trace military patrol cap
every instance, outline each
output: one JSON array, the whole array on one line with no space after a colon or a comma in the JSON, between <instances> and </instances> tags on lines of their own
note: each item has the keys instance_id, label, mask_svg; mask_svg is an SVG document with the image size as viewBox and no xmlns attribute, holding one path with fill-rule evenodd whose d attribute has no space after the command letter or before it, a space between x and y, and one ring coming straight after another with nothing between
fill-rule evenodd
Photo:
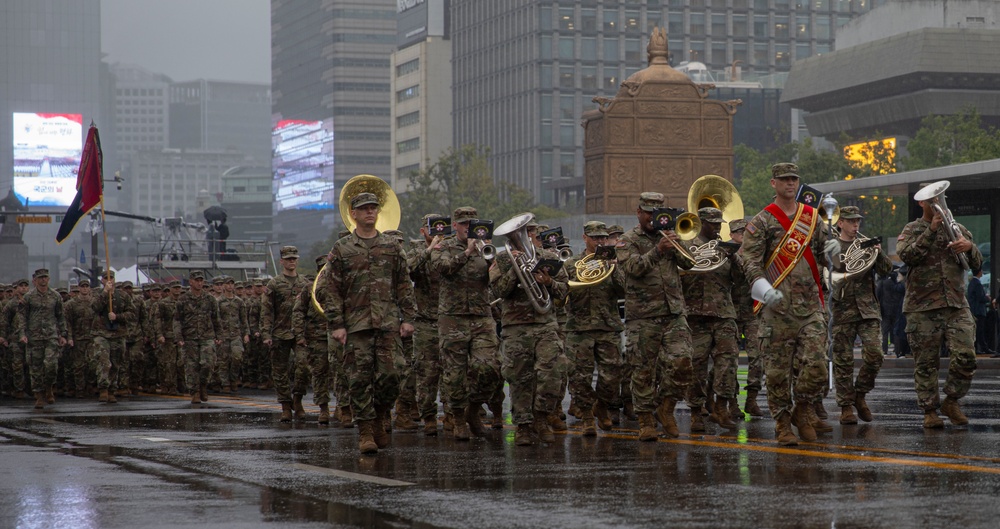
<instances>
[{"instance_id":1,"label":"military patrol cap","mask_svg":"<svg viewBox=\"0 0 1000 529\"><path fill-rule=\"evenodd\" d=\"M13 285L16 287L17 286L27 286L30 282L26 279L24 278L16 280Z\"/></svg>"},{"instance_id":2,"label":"military patrol cap","mask_svg":"<svg viewBox=\"0 0 1000 529\"><path fill-rule=\"evenodd\" d=\"M422 218L422 222L425 226L429 219L436 217L441 217L441 215L436 213L427 213L429 214L425 214Z\"/></svg>"},{"instance_id":3,"label":"military patrol cap","mask_svg":"<svg viewBox=\"0 0 1000 529\"><path fill-rule=\"evenodd\" d=\"M598 221L587 221L584 226L584 235L591 237L608 237L608 231L605 223Z\"/></svg>"},{"instance_id":4,"label":"military patrol cap","mask_svg":"<svg viewBox=\"0 0 1000 529\"><path fill-rule=\"evenodd\" d=\"M724 223L721 210L714 207L703 207L698 210L698 216L701 221L719 224Z\"/></svg>"},{"instance_id":5,"label":"military patrol cap","mask_svg":"<svg viewBox=\"0 0 1000 529\"><path fill-rule=\"evenodd\" d=\"M360 193L351 199L351 209L355 209L362 206L370 204L381 205L376 195L372 193Z\"/></svg>"},{"instance_id":6,"label":"military patrol cap","mask_svg":"<svg viewBox=\"0 0 1000 529\"><path fill-rule=\"evenodd\" d=\"M102 277L113 280L116 276L116 274L113 270L109 270L104 273Z\"/></svg>"},{"instance_id":7,"label":"military patrol cap","mask_svg":"<svg viewBox=\"0 0 1000 529\"><path fill-rule=\"evenodd\" d=\"M72 285L70 288L70 293L79 292L80 288L80 286L78 285Z\"/></svg>"},{"instance_id":8,"label":"military patrol cap","mask_svg":"<svg viewBox=\"0 0 1000 529\"><path fill-rule=\"evenodd\" d=\"M168 287L172 288L177 287L179 287L178 288L182 286L182 284L180 280L173 280L168 283Z\"/></svg>"},{"instance_id":9,"label":"military patrol cap","mask_svg":"<svg viewBox=\"0 0 1000 529\"><path fill-rule=\"evenodd\" d=\"M844 206L840 208L840 219L861 219L865 218L861 214L860 209L856 206Z\"/></svg>"},{"instance_id":10,"label":"military patrol cap","mask_svg":"<svg viewBox=\"0 0 1000 529\"><path fill-rule=\"evenodd\" d=\"M66 288L62 287L60 287L56 289L56 293L57 292L61 294L68 294L69 292Z\"/></svg>"},{"instance_id":11,"label":"military patrol cap","mask_svg":"<svg viewBox=\"0 0 1000 529\"><path fill-rule=\"evenodd\" d=\"M771 168L772 174L772 178L775 179L790 177L799 177L798 172L798 167L796 164L788 162L773 164Z\"/></svg>"},{"instance_id":12,"label":"military patrol cap","mask_svg":"<svg viewBox=\"0 0 1000 529\"><path fill-rule=\"evenodd\" d=\"M133 286L134 286L132 282L128 280L122 282L122 288L133 288Z\"/></svg>"},{"instance_id":13,"label":"military patrol cap","mask_svg":"<svg viewBox=\"0 0 1000 529\"><path fill-rule=\"evenodd\" d=\"M229 284L235 284L236 282L235 278L227 275L225 278L224 283Z\"/></svg>"},{"instance_id":14,"label":"military patrol cap","mask_svg":"<svg viewBox=\"0 0 1000 529\"><path fill-rule=\"evenodd\" d=\"M224 275L220 275L213 278L212 278L211 282L213 285L218 284L224 284L226 281L226 276Z\"/></svg>"},{"instance_id":15,"label":"military patrol cap","mask_svg":"<svg viewBox=\"0 0 1000 529\"><path fill-rule=\"evenodd\" d=\"M191 280L198 279L203 280L205 279L205 275L203 271L199 270L194 270L189 273L189 278L187 279Z\"/></svg>"},{"instance_id":16,"label":"military patrol cap","mask_svg":"<svg viewBox=\"0 0 1000 529\"><path fill-rule=\"evenodd\" d=\"M625 230L622 226L615 224L616 225L611 225L607 227L607 231L609 235L609 236L615 234L623 234Z\"/></svg>"},{"instance_id":17,"label":"military patrol cap","mask_svg":"<svg viewBox=\"0 0 1000 529\"><path fill-rule=\"evenodd\" d=\"M322 254L324 255L317 256L314 260L318 270L319 269L322 268L327 262L327 258L326 254Z\"/></svg>"},{"instance_id":18,"label":"military patrol cap","mask_svg":"<svg viewBox=\"0 0 1000 529\"><path fill-rule=\"evenodd\" d=\"M729 222L730 233L734 233L740 231L745 230L748 222L744 219L735 219Z\"/></svg>"},{"instance_id":19,"label":"military patrol cap","mask_svg":"<svg viewBox=\"0 0 1000 529\"><path fill-rule=\"evenodd\" d=\"M537 229L539 226L536 219L533 214L529 213L526 213L530 215L531 215L530 219L525 225L525 227L530 229L533 228ZM540 231L542 230L537 230Z\"/></svg>"},{"instance_id":20,"label":"military patrol cap","mask_svg":"<svg viewBox=\"0 0 1000 529\"><path fill-rule=\"evenodd\" d=\"M464 206L455 209L452 216L452 221L455 223L467 222L478 218L478 212L474 207L468 206Z\"/></svg>"},{"instance_id":21,"label":"military patrol cap","mask_svg":"<svg viewBox=\"0 0 1000 529\"><path fill-rule=\"evenodd\" d=\"M34 278L45 277L49 277L49 273L48 269L42 268L35 270L32 276L33 280Z\"/></svg>"},{"instance_id":22,"label":"military patrol cap","mask_svg":"<svg viewBox=\"0 0 1000 529\"><path fill-rule=\"evenodd\" d=\"M280 250L280 259L298 259L299 257L297 247L293 246L283 246Z\"/></svg>"},{"instance_id":23,"label":"military patrol cap","mask_svg":"<svg viewBox=\"0 0 1000 529\"><path fill-rule=\"evenodd\" d=\"M664 197L662 193L652 192L644 192L640 194L639 204L639 208L645 211L650 212L657 208L660 208L664 206Z\"/></svg>"}]
</instances>

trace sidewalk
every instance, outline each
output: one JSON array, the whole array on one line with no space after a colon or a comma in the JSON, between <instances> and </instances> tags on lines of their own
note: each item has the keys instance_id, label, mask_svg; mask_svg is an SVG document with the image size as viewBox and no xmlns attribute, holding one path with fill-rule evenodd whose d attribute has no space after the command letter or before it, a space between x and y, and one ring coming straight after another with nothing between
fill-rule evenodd
<instances>
[{"instance_id":1,"label":"sidewalk","mask_svg":"<svg viewBox=\"0 0 1000 529\"><path fill-rule=\"evenodd\" d=\"M898 358L893 354L884 356L883 363L881 369L903 369L914 370L913 356ZM986 370L1000 370L1000 358L992 358L988 355L979 355L977 358L977 371ZM856 346L854 350L855 368L862 366L861 348ZM747 366L747 359L745 351L740 351L739 362L740 366ZM940 360L939 369L947 369L949 358L945 357Z\"/></svg>"}]
</instances>

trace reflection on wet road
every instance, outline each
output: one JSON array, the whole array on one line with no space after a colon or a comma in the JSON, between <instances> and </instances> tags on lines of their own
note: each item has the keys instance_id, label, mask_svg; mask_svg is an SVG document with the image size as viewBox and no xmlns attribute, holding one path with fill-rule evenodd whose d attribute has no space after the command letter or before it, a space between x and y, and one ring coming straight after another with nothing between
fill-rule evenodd
<instances>
[{"instance_id":1,"label":"reflection on wet road","mask_svg":"<svg viewBox=\"0 0 1000 529\"><path fill-rule=\"evenodd\" d=\"M279 408L271 393L252 391L233 397L213 396L207 404L191 406L185 398L146 395L113 405L70 399L34 412L29 401L2 401L0 410L0 527L243 527L261 525L288 527L891 527L938 526L995 527L1000 511L1000 445L997 441L1000 428L1000 372L980 371L963 406L972 421L968 427L923 431L908 370L884 370L868 400L875 414L874 423L846 426L837 424L832 396L826 402L834 432L795 447L782 447L773 441L773 420L746 420L737 431L690 435L687 408L678 412L682 437L639 444L634 422L592 439L573 429L548 446L514 447L512 426L466 443L449 437L393 432L391 447L370 458L357 455L356 430L320 426L314 421L289 425L277 423Z\"/></svg>"}]
</instances>

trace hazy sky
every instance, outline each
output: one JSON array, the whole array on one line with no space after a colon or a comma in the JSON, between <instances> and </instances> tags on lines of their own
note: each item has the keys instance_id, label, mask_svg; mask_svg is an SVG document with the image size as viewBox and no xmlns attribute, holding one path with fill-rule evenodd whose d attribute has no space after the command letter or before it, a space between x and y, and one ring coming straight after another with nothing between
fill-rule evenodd
<instances>
[{"instance_id":1,"label":"hazy sky","mask_svg":"<svg viewBox=\"0 0 1000 529\"><path fill-rule=\"evenodd\" d=\"M136 64L155 73L166 74L176 82L203 78L215 80L249 82L270 84L270 0L101 0L102 51L107 54L106 61Z\"/></svg>"}]
</instances>

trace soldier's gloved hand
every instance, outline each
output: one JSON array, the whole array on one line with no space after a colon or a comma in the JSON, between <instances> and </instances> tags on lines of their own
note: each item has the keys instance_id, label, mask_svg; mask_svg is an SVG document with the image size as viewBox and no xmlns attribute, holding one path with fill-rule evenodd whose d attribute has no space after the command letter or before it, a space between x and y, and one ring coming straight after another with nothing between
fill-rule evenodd
<instances>
[{"instance_id":1,"label":"soldier's gloved hand","mask_svg":"<svg viewBox=\"0 0 1000 529\"><path fill-rule=\"evenodd\" d=\"M771 307L783 300L783 294L772 286L766 279L760 278L755 281L751 288L751 295L753 299L763 303L766 307Z\"/></svg>"},{"instance_id":2,"label":"soldier's gloved hand","mask_svg":"<svg viewBox=\"0 0 1000 529\"><path fill-rule=\"evenodd\" d=\"M824 245L824 253L832 260L835 255L840 252L840 245L839 241L835 239L831 239L826 241Z\"/></svg>"}]
</instances>

